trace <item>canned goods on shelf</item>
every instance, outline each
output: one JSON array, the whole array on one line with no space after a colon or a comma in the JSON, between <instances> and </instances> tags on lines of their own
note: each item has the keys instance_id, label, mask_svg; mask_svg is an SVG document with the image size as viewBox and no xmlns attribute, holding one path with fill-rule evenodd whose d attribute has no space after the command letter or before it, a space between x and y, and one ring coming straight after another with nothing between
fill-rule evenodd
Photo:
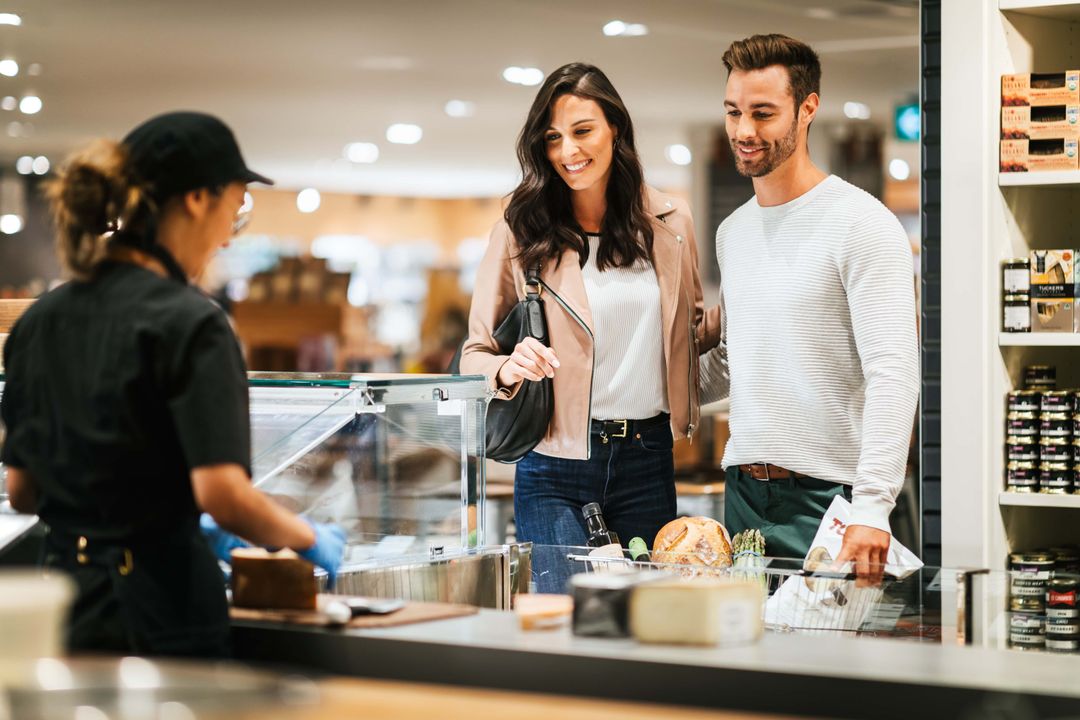
<instances>
[{"instance_id":1,"label":"canned goods on shelf","mask_svg":"<svg viewBox=\"0 0 1080 720\"><path fill-rule=\"evenodd\" d=\"M1024 385L1027 389L1046 390L1053 390L1056 386L1056 370L1055 366L1047 365L1029 365L1024 367Z\"/></svg>"},{"instance_id":2,"label":"canned goods on shelf","mask_svg":"<svg viewBox=\"0 0 1080 720\"><path fill-rule=\"evenodd\" d=\"M1054 568L1055 556L1049 552L1041 551L1011 553L1010 558L1010 597L1035 597L1044 602L1049 581Z\"/></svg>"},{"instance_id":3,"label":"canned goods on shelf","mask_svg":"<svg viewBox=\"0 0 1080 720\"><path fill-rule=\"evenodd\" d=\"M1040 649L1044 647L1046 639L1045 632L1045 617L1034 613L1018 612L1009 612L1009 634L1010 646L1021 649Z\"/></svg>"},{"instance_id":4,"label":"canned goods on shelf","mask_svg":"<svg viewBox=\"0 0 1080 720\"><path fill-rule=\"evenodd\" d=\"M1006 435L1013 437L1039 437L1042 421L1035 413L1029 412L1012 412L1007 415L1006 426ZM1070 423L1070 434L1071 432L1071 421Z\"/></svg>"},{"instance_id":5,"label":"canned goods on shelf","mask_svg":"<svg viewBox=\"0 0 1080 720\"><path fill-rule=\"evenodd\" d=\"M1078 604L1078 582L1076 578L1070 577L1054 577L1049 581L1045 599L1047 617L1057 619L1080 619L1080 604ZM1080 633L1080 628L1073 632ZM1063 630L1057 634L1064 634ZM1073 626L1077 626L1074 621Z\"/></svg>"},{"instance_id":6,"label":"canned goods on shelf","mask_svg":"<svg viewBox=\"0 0 1080 720\"><path fill-rule=\"evenodd\" d=\"M1041 411L1041 392L1034 390L1018 390L1007 393L1007 410L1009 413L1018 412L1024 412L1037 413ZM1080 422L1080 417L1078 417L1076 422Z\"/></svg>"},{"instance_id":7,"label":"canned goods on shelf","mask_svg":"<svg viewBox=\"0 0 1080 720\"><path fill-rule=\"evenodd\" d=\"M1070 440L1061 438L1041 438L1039 442L1039 457L1041 463L1057 463L1072 464L1074 460L1074 448Z\"/></svg>"},{"instance_id":8,"label":"canned goods on shelf","mask_svg":"<svg viewBox=\"0 0 1080 720\"><path fill-rule=\"evenodd\" d=\"M1080 583L1080 549L1073 547L1053 547L1048 551L1054 554L1055 558L1055 576L1072 576ZM1077 466L1076 471L1080 473L1080 466Z\"/></svg>"},{"instance_id":9,"label":"canned goods on shelf","mask_svg":"<svg viewBox=\"0 0 1080 720\"><path fill-rule=\"evenodd\" d=\"M1042 463L1039 467L1039 487L1041 493L1062 494L1071 492L1074 484L1074 471L1068 463Z\"/></svg>"},{"instance_id":10,"label":"canned goods on shelf","mask_svg":"<svg viewBox=\"0 0 1080 720\"><path fill-rule=\"evenodd\" d=\"M1013 612L1040 614L1044 611L1044 600L1032 595L1027 596L1014 596L1009 599L1009 610Z\"/></svg>"},{"instance_id":11,"label":"canned goods on shelf","mask_svg":"<svg viewBox=\"0 0 1080 720\"><path fill-rule=\"evenodd\" d=\"M1034 462L1038 460L1039 456L1039 446L1033 437L1022 437L1018 438L1010 437L1006 439L1006 447L1007 457L1009 462Z\"/></svg>"},{"instance_id":12,"label":"canned goods on shelf","mask_svg":"<svg viewBox=\"0 0 1080 720\"><path fill-rule=\"evenodd\" d=\"M1053 437L1073 439L1073 426L1074 422L1072 414L1060 413L1041 413L1039 423L1039 432L1041 437ZM1012 413L1009 417L1011 423ZM1019 412L1014 414L1021 415Z\"/></svg>"},{"instance_id":13,"label":"canned goods on shelf","mask_svg":"<svg viewBox=\"0 0 1080 720\"><path fill-rule=\"evenodd\" d=\"M1006 475L1006 484L1008 489L1013 492L1036 492L1038 488L1039 473L1034 463L1030 462L1012 462L1007 464Z\"/></svg>"},{"instance_id":14,"label":"canned goods on shelf","mask_svg":"<svg viewBox=\"0 0 1080 720\"><path fill-rule=\"evenodd\" d=\"M1067 639L1047 636L1045 642L1045 649L1050 652L1071 653L1076 653L1080 647L1080 639L1073 638Z\"/></svg>"},{"instance_id":15,"label":"canned goods on shelf","mask_svg":"<svg viewBox=\"0 0 1080 720\"><path fill-rule=\"evenodd\" d=\"M1054 636L1058 638L1076 638L1080 637L1080 623L1076 617L1052 617L1046 616L1045 635L1049 637Z\"/></svg>"},{"instance_id":16,"label":"canned goods on shelf","mask_svg":"<svg viewBox=\"0 0 1080 720\"><path fill-rule=\"evenodd\" d=\"M1030 299L1028 294L1008 294L1003 297L1002 310L1002 331L1010 333L1029 333L1032 329L1032 323L1030 307Z\"/></svg>"},{"instance_id":17,"label":"canned goods on shelf","mask_svg":"<svg viewBox=\"0 0 1080 720\"><path fill-rule=\"evenodd\" d=\"M1073 391L1069 390L1050 390L1042 393L1040 404L1040 410L1044 413L1065 413L1070 414L1075 412L1075 395Z\"/></svg>"},{"instance_id":18,"label":"canned goods on shelf","mask_svg":"<svg viewBox=\"0 0 1080 720\"><path fill-rule=\"evenodd\" d=\"M1030 260L1024 256L1015 258L1009 258L1002 261L1002 289L1004 294L1019 293L1028 293L1030 289Z\"/></svg>"}]
</instances>

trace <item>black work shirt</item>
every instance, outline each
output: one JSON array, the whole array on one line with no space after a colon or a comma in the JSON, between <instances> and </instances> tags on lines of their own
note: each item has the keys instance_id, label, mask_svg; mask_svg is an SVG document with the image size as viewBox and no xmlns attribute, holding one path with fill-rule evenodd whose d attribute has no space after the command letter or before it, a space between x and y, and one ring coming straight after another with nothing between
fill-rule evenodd
<instances>
[{"instance_id":1,"label":"black work shirt","mask_svg":"<svg viewBox=\"0 0 1080 720\"><path fill-rule=\"evenodd\" d=\"M70 282L38 299L17 322L4 349L6 381L1 412L8 433L2 456L4 463L28 471L36 486L39 517L58 531L107 539L138 537L190 526L198 514L189 473L194 467L235 462L250 471L250 425L246 375L238 344L224 312L198 290L131 264L106 261L89 282Z\"/></svg>"}]
</instances>

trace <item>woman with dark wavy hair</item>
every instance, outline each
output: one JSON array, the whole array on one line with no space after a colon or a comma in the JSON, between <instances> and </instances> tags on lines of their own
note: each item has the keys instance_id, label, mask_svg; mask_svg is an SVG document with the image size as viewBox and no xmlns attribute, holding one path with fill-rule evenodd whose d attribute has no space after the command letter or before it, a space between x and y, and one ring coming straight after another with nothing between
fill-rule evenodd
<instances>
[{"instance_id":1,"label":"woman with dark wavy hair","mask_svg":"<svg viewBox=\"0 0 1080 720\"><path fill-rule=\"evenodd\" d=\"M519 539L542 546L586 544L583 505L598 502L610 528L625 542L639 536L651 545L658 530L676 515L672 449L675 438L692 437L698 423L698 356L719 343L719 312L704 313L692 219L686 204L645 186L629 111L607 77L595 66L573 62L554 71L539 89L516 145L523 176L492 236L477 278L460 370L488 376L497 402L514 396L521 384L552 377L555 410L544 439L518 464L515 482L515 514ZM528 337L508 355L502 354L492 334L524 292L525 269L539 267L550 347ZM533 559L540 591L563 592L569 571L558 552L538 549Z\"/></svg>"}]
</instances>

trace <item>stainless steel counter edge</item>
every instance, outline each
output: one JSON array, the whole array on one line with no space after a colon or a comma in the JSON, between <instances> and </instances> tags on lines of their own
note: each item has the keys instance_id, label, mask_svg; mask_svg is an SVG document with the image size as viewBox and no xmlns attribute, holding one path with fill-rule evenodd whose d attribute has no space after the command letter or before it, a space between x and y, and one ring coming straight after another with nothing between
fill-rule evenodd
<instances>
[{"instance_id":1,"label":"stainless steel counter edge","mask_svg":"<svg viewBox=\"0 0 1080 720\"><path fill-rule=\"evenodd\" d=\"M289 664L341 674L712 707L837 717L911 717L912 713L957 717L962 713L1008 709L1009 715L1027 708L1038 717L1053 712L1080 713L1080 657L869 638L769 633L755 645L726 648L698 648L642 645L634 641L574 637L569 631L522 632L512 613L483 610L476 616L393 628L343 631L244 623L234 626L234 643L241 659Z\"/></svg>"}]
</instances>

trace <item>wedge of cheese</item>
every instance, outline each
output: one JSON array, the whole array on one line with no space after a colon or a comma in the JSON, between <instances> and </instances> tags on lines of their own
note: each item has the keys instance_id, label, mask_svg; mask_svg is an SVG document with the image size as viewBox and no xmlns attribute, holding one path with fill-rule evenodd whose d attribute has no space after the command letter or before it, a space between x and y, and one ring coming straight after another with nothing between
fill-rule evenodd
<instances>
[{"instance_id":1,"label":"wedge of cheese","mask_svg":"<svg viewBox=\"0 0 1080 720\"><path fill-rule=\"evenodd\" d=\"M632 635L641 642L698 645L729 645L750 643L760 638L763 630L762 616L764 597L759 585L743 581L708 578L694 578L646 583L634 588L630 597L630 627Z\"/></svg>"},{"instance_id":2,"label":"wedge of cheese","mask_svg":"<svg viewBox=\"0 0 1080 720\"><path fill-rule=\"evenodd\" d=\"M523 630L540 630L553 629L566 626L569 622L573 609L573 600L569 595L547 594L518 594L514 602L514 609Z\"/></svg>"}]
</instances>

